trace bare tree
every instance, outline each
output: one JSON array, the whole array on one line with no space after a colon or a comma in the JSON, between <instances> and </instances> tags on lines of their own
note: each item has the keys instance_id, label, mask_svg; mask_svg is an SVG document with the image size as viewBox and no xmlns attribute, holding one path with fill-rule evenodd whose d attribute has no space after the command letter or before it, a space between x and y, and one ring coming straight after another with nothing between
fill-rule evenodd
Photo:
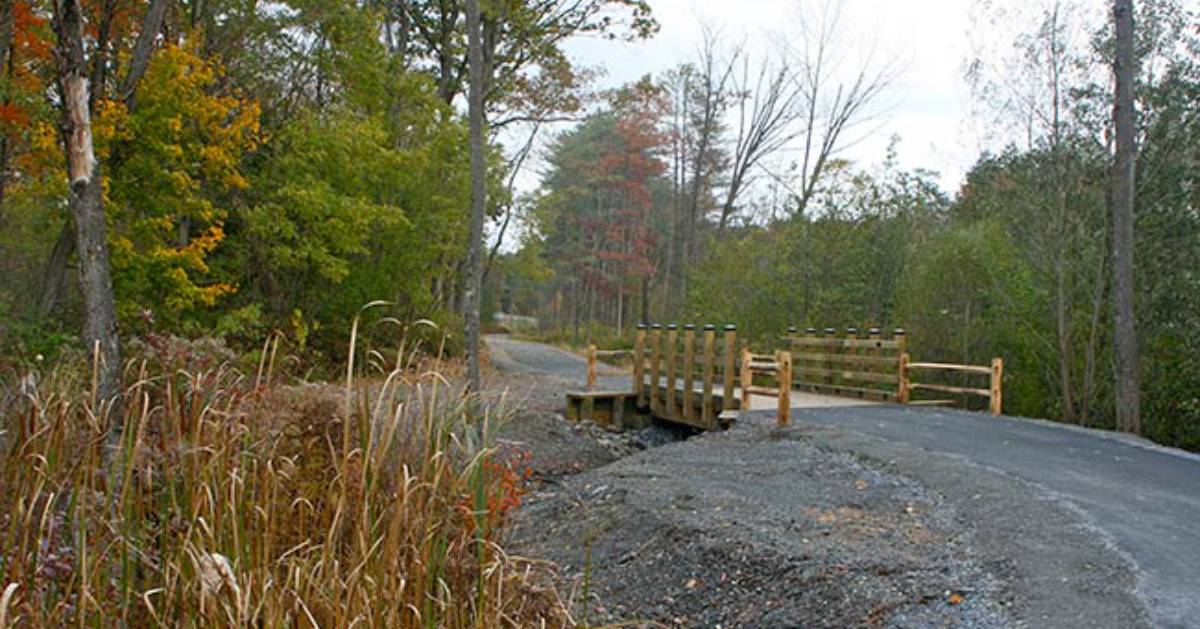
<instances>
[{"instance_id":1,"label":"bare tree","mask_svg":"<svg viewBox=\"0 0 1200 629\"><path fill-rule=\"evenodd\" d=\"M1137 64L1134 39L1134 20L1132 0L1114 0L1113 11L1116 44L1114 61L1115 89L1113 112L1115 135L1115 156L1112 180L1112 240L1115 375L1117 424L1120 429L1134 433L1141 431L1137 340L1134 316L1134 214L1136 152L1135 137L1134 84Z\"/></svg>"},{"instance_id":2,"label":"bare tree","mask_svg":"<svg viewBox=\"0 0 1200 629\"><path fill-rule=\"evenodd\" d=\"M87 65L84 49L82 7L78 0L55 0L53 22L56 39L55 51L62 127L70 187L69 204L80 262L80 281L86 312L83 338L97 362L97 403L112 403L119 411L121 387L121 358L105 223L101 172L94 156ZM110 433L110 438L119 438L119 422Z\"/></svg>"},{"instance_id":3,"label":"bare tree","mask_svg":"<svg viewBox=\"0 0 1200 629\"><path fill-rule=\"evenodd\" d=\"M895 71L891 64L877 62L870 54L864 58L846 80L840 80L837 71L846 59L843 55L847 52L839 38L841 17L838 3L827 0L814 20L802 14L800 18L800 47L795 50L798 88L803 99L801 119L804 141L801 153L799 195L796 213L802 213L812 198L831 159L843 145L848 131L872 118L875 113L872 109L892 81Z\"/></svg>"},{"instance_id":4,"label":"bare tree","mask_svg":"<svg viewBox=\"0 0 1200 629\"><path fill-rule=\"evenodd\" d=\"M740 74L735 75L733 91L737 100L737 133L731 158L730 174L718 224L718 238L723 234L729 220L736 211L739 197L745 188L753 179L752 171L763 161L785 148L803 132L796 124L802 117L803 93L784 57L774 64L763 62L756 76L751 76L750 59L745 57Z\"/></svg>"},{"instance_id":5,"label":"bare tree","mask_svg":"<svg viewBox=\"0 0 1200 629\"><path fill-rule=\"evenodd\" d=\"M465 327L468 385L471 391L481 391L480 356L480 316L483 264L483 227L486 209L486 167L484 151L485 134L484 119L486 76L483 45L480 0L466 0L466 15L468 35L469 85L468 91L469 111L469 135L471 170L471 210L464 296Z\"/></svg>"},{"instance_id":6,"label":"bare tree","mask_svg":"<svg viewBox=\"0 0 1200 629\"><path fill-rule=\"evenodd\" d=\"M724 167L721 139L732 94L730 87L740 54L740 49L727 56L722 51L720 32L709 25L702 25L702 41L692 78L686 82L685 100L689 115L686 124L685 154L690 161L690 177L687 183L686 203L677 232L679 243L678 262L681 268L676 294L680 299L687 294L687 269L695 257L697 224L702 217L702 200L712 189L715 175Z\"/></svg>"}]
</instances>

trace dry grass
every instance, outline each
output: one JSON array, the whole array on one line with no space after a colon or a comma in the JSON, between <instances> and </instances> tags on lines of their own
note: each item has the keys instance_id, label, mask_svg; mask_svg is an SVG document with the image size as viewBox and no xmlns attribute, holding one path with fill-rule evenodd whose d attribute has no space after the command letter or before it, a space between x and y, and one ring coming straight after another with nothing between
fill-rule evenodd
<instances>
[{"instance_id":1,"label":"dry grass","mask_svg":"<svg viewBox=\"0 0 1200 629\"><path fill-rule=\"evenodd\" d=\"M270 348L258 373L246 376L222 363L204 367L202 361L144 359L131 364L122 417L90 402L86 377L57 374L0 413L0 626L58 626L461 627L574 626L552 587L547 566L506 555L499 543L512 507L520 500L522 470L496 457L488 445L492 431L503 418L403 349L390 355L360 351L359 367L351 359L344 386L270 384L275 348ZM124 427L118 444L105 439L114 420Z\"/></svg>"}]
</instances>

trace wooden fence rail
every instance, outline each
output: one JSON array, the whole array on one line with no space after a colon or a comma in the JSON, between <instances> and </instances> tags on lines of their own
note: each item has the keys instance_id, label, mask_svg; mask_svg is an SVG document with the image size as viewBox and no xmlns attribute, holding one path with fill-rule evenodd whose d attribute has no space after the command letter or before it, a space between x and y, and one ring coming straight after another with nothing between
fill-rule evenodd
<instances>
[{"instance_id":1,"label":"wooden fence rail","mask_svg":"<svg viewBox=\"0 0 1200 629\"><path fill-rule=\"evenodd\" d=\"M901 403L938 403L942 401L924 402L913 402L910 398L911 391L922 390L962 395L970 395L987 398L989 403L989 410L992 415L1000 415L1003 409L1002 394L1003 362L1002 358L994 358L990 366L923 362L910 362L908 354L903 354L901 360ZM983 375L989 377L989 385L987 389L943 384L913 382L912 371L919 371L966 374L978 376Z\"/></svg>"},{"instance_id":2,"label":"wooden fence rail","mask_svg":"<svg viewBox=\"0 0 1200 629\"><path fill-rule=\"evenodd\" d=\"M741 404L743 409L749 410L751 395L761 395L778 398L777 421L780 426L788 425L790 417L790 393L792 378L792 357L789 351L781 350L772 355L754 354L748 348L743 350L741 378ZM757 372L772 375L777 383L774 387L754 385L754 376Z\"/></svg>"},{"instance_id":3,"label":"wooden fence rail","mask_svg":"<svg viewBox=\"0 0 1200 629\"><path fill-rule=\"evenodd\" d=\"M801 390L881 401L898 401L901 396L900 377L900 361L906 345L906 335L902 329L893 330L891 337L885 337L878 328L870 328L864 336L857 328L850 327L841 335L832 327L821 331L810 327L801 336L796 328L790 328L782 340L791 349L794 366L793 384Z\"/></svg>"}]
</instances>

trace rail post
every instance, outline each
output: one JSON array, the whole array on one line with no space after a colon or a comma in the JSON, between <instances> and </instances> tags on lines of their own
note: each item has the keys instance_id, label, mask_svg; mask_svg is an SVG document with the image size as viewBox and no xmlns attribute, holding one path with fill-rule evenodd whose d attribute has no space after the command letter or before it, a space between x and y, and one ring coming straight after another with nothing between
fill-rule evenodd
<instances>
[{"instance_id":1,"label":"rail post","mask_svg":"<svg viewBox=\"0 0 1200 629\"><path fill-rule=\"evenodd\" d=\"M694 324L684 324L684 353L682 398L682 414L685 419L693 419L695 414L693 407L694 361L695 329Z\"/></svg>"},{"instance_id":2,"label":"rail post","mask_svg":"<svg viewBox=\"0 0 1200 629\"><path fill-rule=\"evenodd\" d=\"M993 416L999 416L1002 412L1002 390L1003 358L994 358L991 365L990 386L990 398L989 403L990 411Z\"/></svg>"},{"instance_id":3,"label":"rail post","mask_svg":"<svg viewBox=\"0 0 1200 629\"><path fill-rule=\"evenodd\" d=\"M704 341L703 376L701 411L701 419L708 427L716 428L715 415L713 411L713 394L714 364L715 326L707 323L704 327L703 337Z\"/></svg>"},{"instance_id":4,"label":"rail post","mask_svg":"<svg viewBox=\"0 0 1200 629\"><path fill-rule=\"evenodd\" d=\"M728 324L724 326L724 336L725 344L723 378L723 410L730 410L735 408L734 385L734 373L737 356L737 335L736 326Z\"/></svg>"},{"instance_id":5,"label":"rail post","mask_svg":"<svg viewBox=\"0 0 1200 629\"><path fill-rule=\"evenodd\" d=\"M897 401L901 404L909 404L909 389L910 391L908 372L909 355L903 351L899 356L898 366L897 397Z\"/></svg>"},{"instance_id":6,"label":"rail post","mask_svg":"<svg viewBox=\"0 0 1200 629\"><path fill-rule=\"evenodd\" d=\"M646 402L644 390L644 372L645 368L644 359L644 355L646 335L646 325L640 322L637 326L636 337L634 351L634 359L632 379L633 391L637 399L637 406L642 407Z\"/></svg>"},{"instance_id":7,"label":"rail post","mask_svg":"<svg viewBox=\"0 0 1200 629\"><path fill-rule=\"evenodd\" d=\"M786 350L776 352L778 387L778 426L788 426L790 419L790 388L792 376L792 361L791 352Z\"/></svg>"},{"instance_id":8,"label":"rail post","mask_svg":"<svg viewBox=\"0 0 1200 629\"><path fill-rule=\"evenodd\" d=\"M743 412L750 410L751 390L753 379L751 366L752 358L752 354L749 348L745 347L742 351L741 358L741 369L740 373L741 393L741 408Z\"/></svg>"},{"instance_id":9,"label":"rail post","mask_svg":"<svg viewBox=\"0 0 1200 629\"><path fill-rule=\"evenodd\" d=\"M595 389L597 377L596 371L597 349L596 344L590 344L588 348L587 359L587 384L586 388L589 392Z\"/></svg>"},{"instance_id":10,"label":"rail post","mask_svg":"<svg viewBox=\"0 0 1200 629\"><path fill-rule=\"evenodd\" d=\"M676 399L675 382L677 370L677 359L676 354L678 338L677 325L669 323L667 337L667 349L665 353L666 367L666 398L664 415L668 417L674 416Z\"/></svg>"},{"instance_id":11,"label":"rail post","mask_svg":"<svg viewBox=\"0 0 1200 629\"><path fill-rule=\"evenodd\" d=\"M661 324L653 324L651 334L652 350L650 387L649 394L649 406L652 411L658 411L661 405L659 395L659 384L661 369Z\"/></svg>"}]
</instances>

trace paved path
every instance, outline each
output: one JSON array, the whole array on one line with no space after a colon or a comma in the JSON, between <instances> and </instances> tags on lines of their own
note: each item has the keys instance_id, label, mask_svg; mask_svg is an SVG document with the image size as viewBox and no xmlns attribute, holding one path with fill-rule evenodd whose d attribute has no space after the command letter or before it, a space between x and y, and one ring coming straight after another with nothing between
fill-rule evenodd
<instances>
[{"instance_id":1,"label":"paved path","mask_svg":"<svg viewBox=\"0 0 1200 629\"><path fill-rule=\"evenodd\" d=\"M983 472L1015 479L1032 497L1059 505L1078 516L1068 523L1044 521L1043 526L1081 528L1126 559L1135 579L1137 595L1154 627L1200 627L1200 456L1158 447L1139 439L1097 431L1084 430L1045 422L932 408L920 408L881 404L821 407L820 400L798 395L792 422L839 447L856 448L873 456L895 457L917 477L928 471L932 478L922 479L953 493L957 474L966 485ZM583 383L585 362L576 355L542 345L488 337L494 359L512 369L556 374ZM1058 557L1045 547L1035 551L1011 539L1000 546L996 552L1029 552L1044 556L1043 563L1074 564L1037 567L1038 557L1027 557L1034 572L1042 568L1059 570L1064 584L1076 573L1091 570L1085 557ZM629 388L627 376L605 376L602 386ZM770 411L753 410L745 420L763 422ZM1068 592L1058 592L1058 605L1078 604ZM773 409L774 400L763 398L762 406ZM751 409L761 408L757 399Z\"/></svg>"},{"instance_id":2,"label":"paved path","mask_svg":"<svg viewBox=\"0 0 1200 629\"><path fill-rule=\"evenodd\" d=\"M1078 429L1036 420L1001 417L952 410L881 405L871 407L802 410L795 414L792 421L857 432L921 451L954 455L1030 483L1032 488L1079 509L1087 522L1133 560L1138 579L1137 592L1146 600L1154 627L1200 627L1200 456L1154 446L1148 442L1111 433Z\"/></svg>"}]
</instances>

